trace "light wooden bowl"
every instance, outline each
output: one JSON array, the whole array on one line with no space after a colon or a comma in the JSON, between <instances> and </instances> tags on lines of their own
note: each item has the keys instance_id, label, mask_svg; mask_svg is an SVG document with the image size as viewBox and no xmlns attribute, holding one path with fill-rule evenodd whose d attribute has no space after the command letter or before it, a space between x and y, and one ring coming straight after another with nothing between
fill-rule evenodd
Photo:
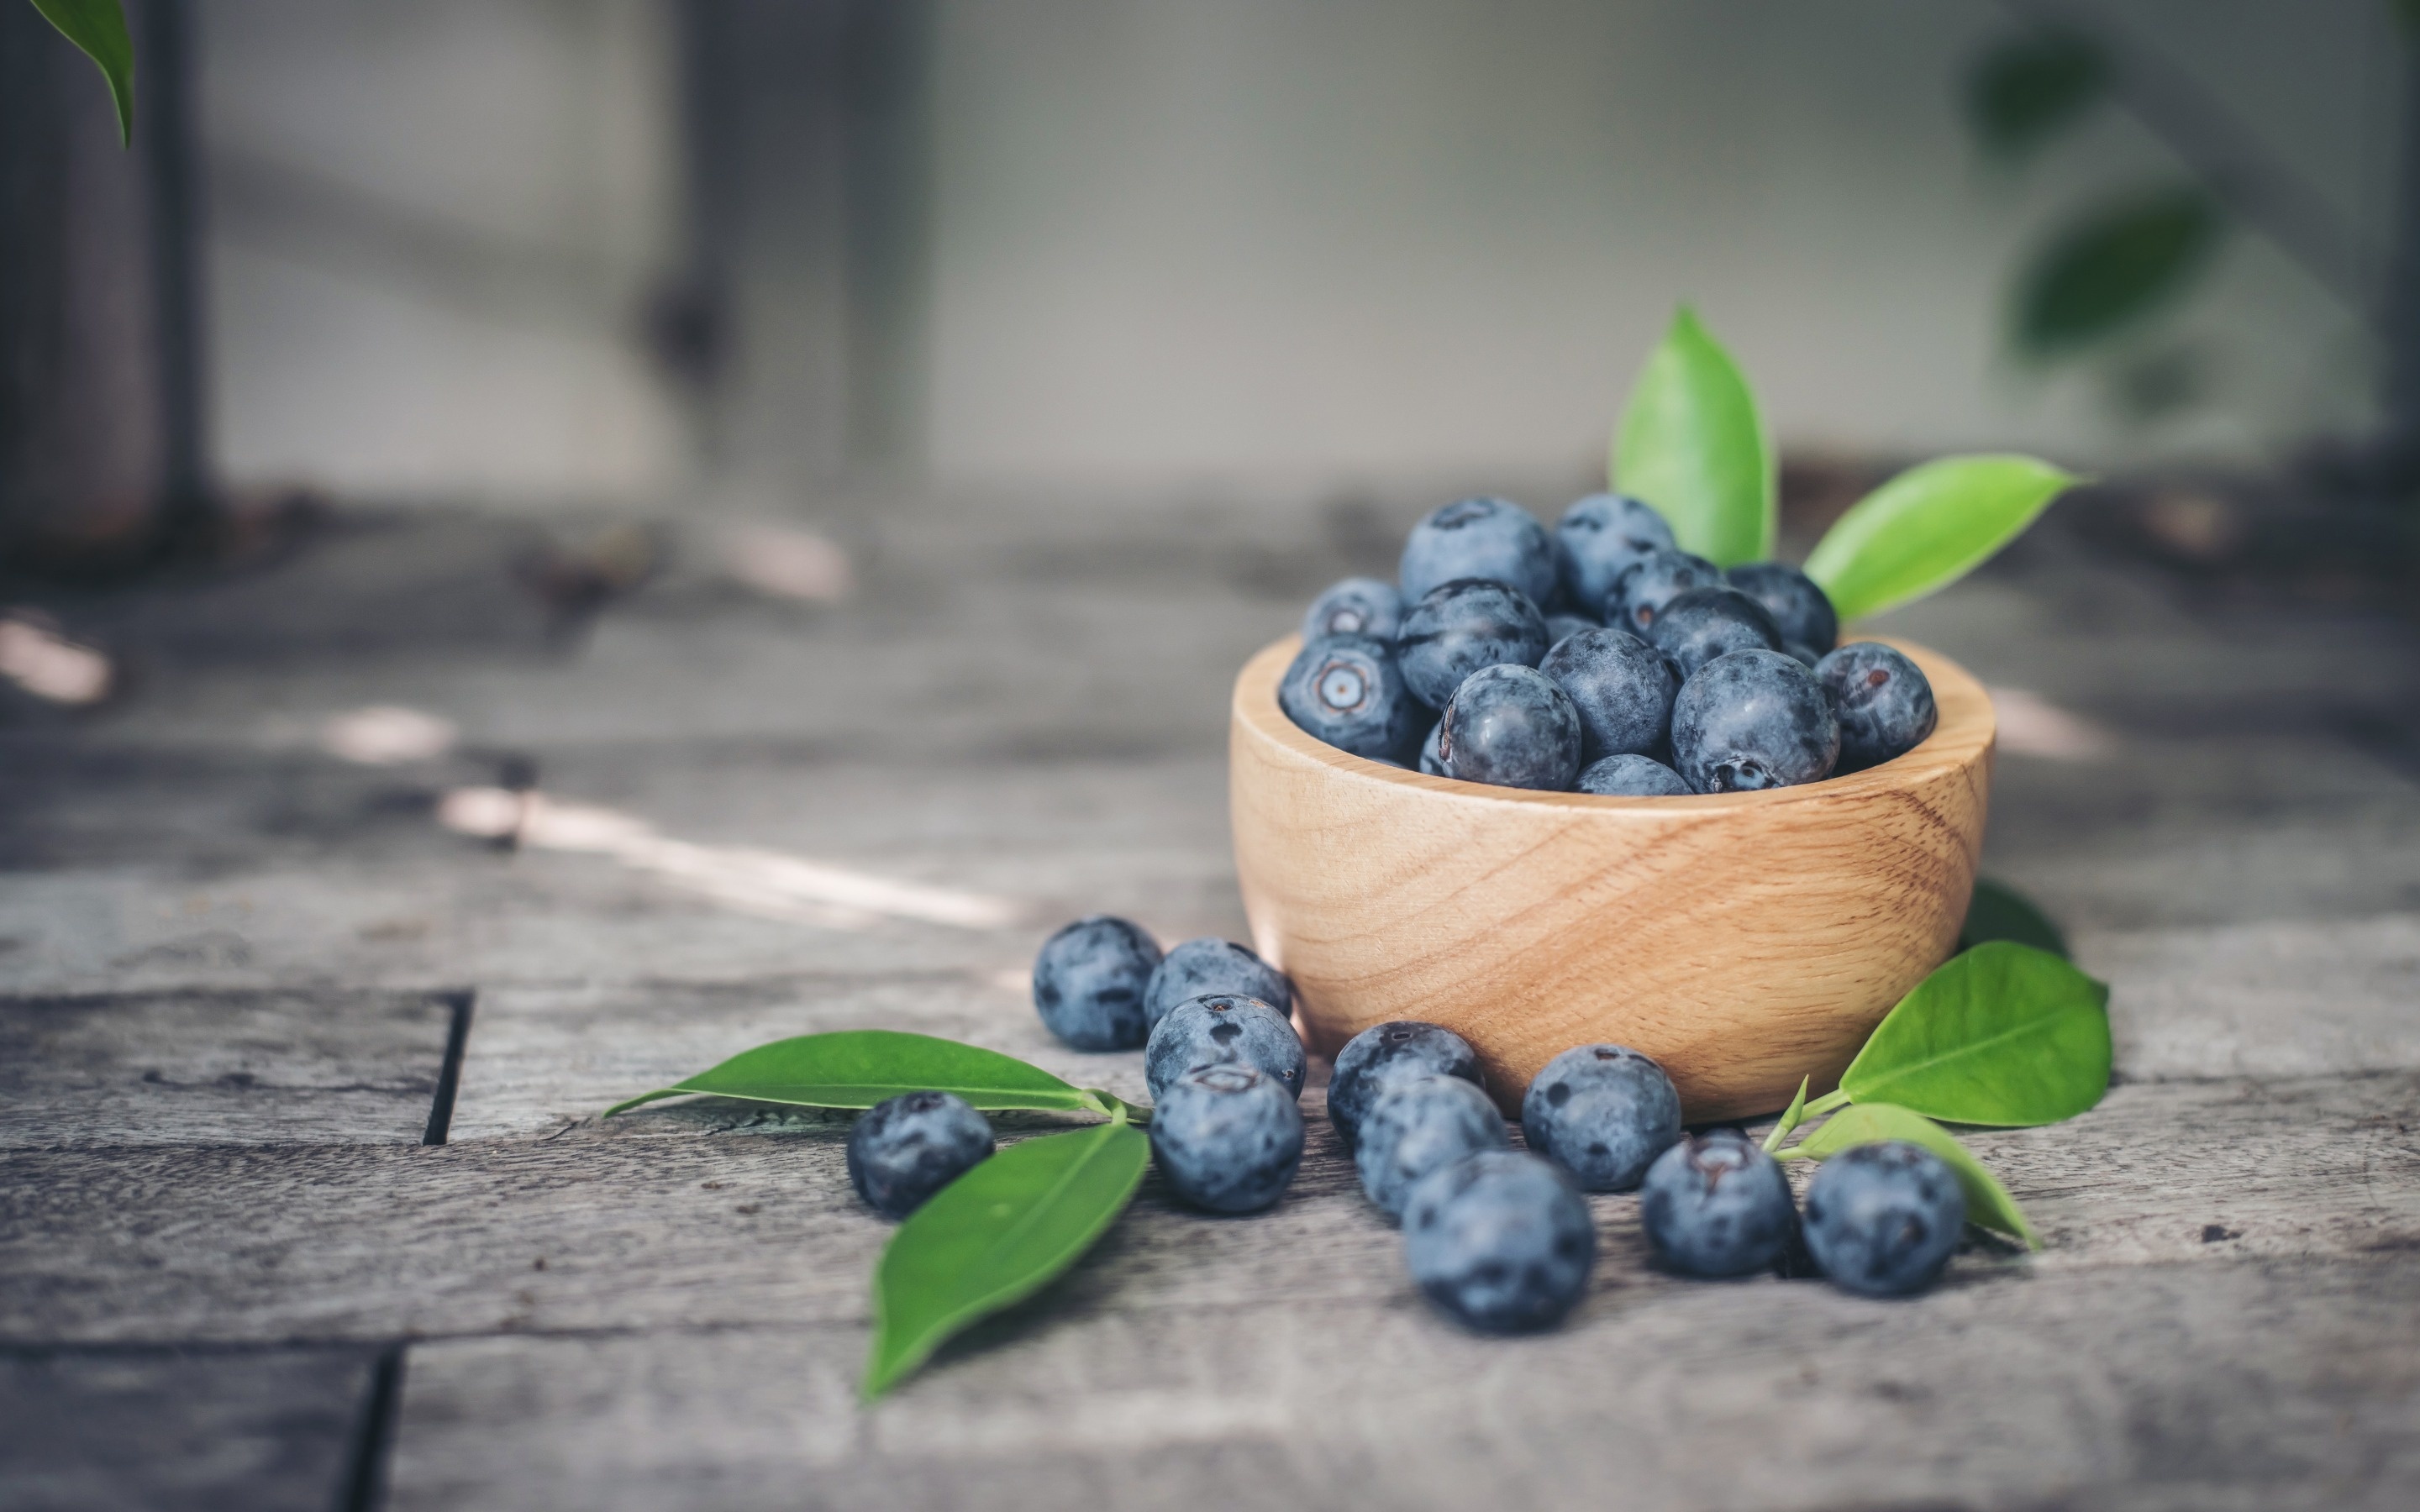
<instances>
[{"instance_id":1,"label":"light wooden bowl","mask_svg":"<svg viewBox=\"0 0 2420 1512\"><path fill-rule=\"evenodd\" d=\"M1293 636L1254 656L1235 682L1231 720L1231 816L1244 902L1258 951L1291 976L1311 1048L1331 1057L1355 1032L1392 1018L1428 1019L1456 1029L1479 1050L1497 1101L1512 1114L1531 1077L1559 1052L1590 1041L1628 1044L1656 1058L1673 1078L1692 1122L1779 1110L1807 1075L1826 1090L1892 1005L1951 952L1971 891L1984 829L1995 722L1987 693L1962 668L1917 645L1893 641L1927 672L1941 711L1937 730L1917 749L1877 768L1794 789L1682 797L1625 798L1501 789L1434 778L1355 757L1302 733L1279 708L1276 688L1300 640Z\"/></svg>"}]
</instances>

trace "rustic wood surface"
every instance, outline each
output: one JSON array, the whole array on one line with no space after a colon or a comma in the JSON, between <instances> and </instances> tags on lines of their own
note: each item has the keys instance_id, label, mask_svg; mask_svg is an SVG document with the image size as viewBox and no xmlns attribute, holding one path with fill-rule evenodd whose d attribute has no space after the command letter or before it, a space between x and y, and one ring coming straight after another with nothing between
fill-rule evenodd
<instances>
[{"instance_id":1,"label":"rustic wood surface","mask_svg":"<svg viewBox=\"0 0 2420 1512\"><path fill-rule=\"evenodd\" d=\"M1691 1284L1649 1266L1631 1196L1592 1198L1603 1251L1589 1297L1562 1332L1511 1343L1466 1336L1426 1308L1318 1115L1298 1182L1270 1215L1210 1221L1174 1208L1153 1180L1094 1257L869 1412L854 1405L870 1265L888 1231L846 1193L840 1119L698 1100L599 1123L602 1106L769 1037L854 1025L913 1027L997 1046L1122 1093L1140 1093L1140 1057L1070 1053L1039 1030L1022 980L1042 934L1079 911L1129 913L1169 938L1244 932L1226 826L1226 695L1235 670L1332 577L1379 569L1417 507L912 500L842 532L861 568L853 601L809 607L756 599L716 572L706 532L680 534L666 574L585 627L555 625L509 575L526 528L450 516L349 520L273 568L48 601L138 674L120 706L76 721L12 706L0 744L0 1507L1224 1506L2403 1508L2420 1501L2420 646L2408 622L2314 600L2242 598L2094 558L2054 521L1982 577L1879 626L1943 650L2002 692L1986 866L2042 901L2113 992L2119 1081L2100 1109L2061 1127L1975 1136L2048 1241L2034 1257L1976 1239L1924 1298L1877 1304L1808 1281ZM764 849L1002 904L1000 924L771 906L618 855L488 843L436 822L444 794L530 777L554 799L614 810L712 855ZM326 719L374 702L427 710L460 726L456 750L388 766L349 764L318 748Z\"/></svg>"}]
</instances>

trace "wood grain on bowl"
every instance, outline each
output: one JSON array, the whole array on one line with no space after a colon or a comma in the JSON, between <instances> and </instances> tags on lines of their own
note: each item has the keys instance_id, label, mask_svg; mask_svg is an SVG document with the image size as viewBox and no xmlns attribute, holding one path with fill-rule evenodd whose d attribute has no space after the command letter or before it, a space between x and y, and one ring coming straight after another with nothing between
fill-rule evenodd
<instances>
[{"instance_id":1,"label":"wood grain on bowl","mask_svg":"<svg viewBox=\"0 0 2420 1512\"><path fill-rule=\"evenodd\" d=\"M1481 1053L1497 1101L1512 1113L1530 1077L1559 1051L1583 1042L1622 1042L1656 1057L1673 1077L1692 1122L1780 1109L1805 1074L1826 1089L1889 1007L1951 952L1973 883L1985 822L1995 720L1984 689L1956 663L1916 645L1894 641L1931 679L1942 716L1932 737L1884 766L1807 786L1757 793L1637 799L1488 788L1387 766L1324 745L1292 724L1276 703L1276 686L1300 641L1291 637L1258 653L1237 676L1231 717L1231 815L1243 897L1258 950L1292 976L1311 1048L1330 1057L1357 1031L1393 1018L1429 1019L1462 1032Z\"/></svg>"}]
</instances>

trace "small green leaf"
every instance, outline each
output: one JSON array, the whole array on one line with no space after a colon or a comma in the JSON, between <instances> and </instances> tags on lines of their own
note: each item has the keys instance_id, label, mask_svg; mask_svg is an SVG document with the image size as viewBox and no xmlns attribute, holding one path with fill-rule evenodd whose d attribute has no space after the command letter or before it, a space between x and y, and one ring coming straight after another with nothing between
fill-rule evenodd
<instances>
[{"instance_id":1,"label":"small green leaf","mask_svg":"<svg viewBox=\"0 0 2420 1512\"><path fill-rule=\"evenodd\" d=\"M1860 1103L1839 1111L1781 1157L1825 1159L1855 1145L1898 1140L1920 1145L1945 1159L1958 1177L1966 1200L1966 1217L1970 1223L2016 1237L2031 1249L2040 1249L2040 1241L2012 1197L1991 1172L1948 1132L1922 1115L1906 1108L1885 1103Z\"/></svg>"},{"instance_id":2,"label":"small green leaf","mask_svg":"<svg viewBox=\"0 0 2420 1512\"><path fill-rule=\"evenodd\" d=\"M122 145L130 144L133 114L133 48L119 0L33 0L34 7L67 39L98 66L109 89L120 128Z\"/></svg>"},{"instance_id":3,"label":"small green leaf","mask_svg":"<svg viewBox=\"0 0 2420 1512\"><path fill-rule=\"evenodd\" d=\"M1977 61L1966 81L1965 102L1969 124L1982 147L1993 155L2012 162L2024 159L2078 121L2107 94L2111 72L2107 57L2094 40L2070 31L2046 31L2011 38L1993 45Z\"/></svg>"},{"instance_id":4,"label":"small green leaf","mask_svg":"<svg viewBox=\"0 0 2420 1512\"><path fill-rule=\"evenodd\" d=\"M1978 877L1975 885L1957 947L1962 951L1991 940L2005 940L2044 950L2067 960L2071 955L2058 927L2032 903L2008 885Z\"/></svg>"},{"instance_id":5,"label":"small green leaf","mask_svg":"<svg viewBox=\"0 0 2420 1512\"><path fill-rule=\"evenodd\" d=\"M1801 1085L1778 1121L1761 1148L1769 1154L1778 1149L1783 1140L1803 1122L1806 1113L1809 1077L1802 1077Z\"/></svg>"},{"instance_id":6,"label":"small green leaf","mask_svg":"<svg viewBox=\"0 0 2420 1512\"><path fill-rule=\"evenodd\" d=\"M2097 1105L2108 1086L2112 1051L2106 1007L2108 989L2058 956L2001 939L1986 942L1951 959L1907 995L1880 1024L1841 1077L1841 1088L1858 1104L1893 1103L1956 1123L2026 1127L2059 1121Z\"/></svg>"},{"instance_id":7,"label":"small green leaf","mask_svg":"<svg viewBox=\"0 0 2420 1512\"><path fill-rule=\"evenodd\" d=\"M895 1095L921 1090L947 1091L984 1110L1026 1109L1113 1112L1107 1094L1078 1088L1034 1066L998 1052L924 1035L887 1030L850 1030L785 1039L746 1051L682 1082L624 1102L607 1110L606 1117L664 1098L695 1093L792 1105L831 1108L866 1108Z\"/></svg>"},{"instance_id":8,"label":"small green leaf","mask_svg":"<svg viewBox=\"0 0 2420 1512\"><path fill-rule=\"evenodd\" d=\"M2013 316L2015 342L2022 351L2042 360L2065 355L2118 332L2182 295L2207 267L2227 224L2216 201L2196 186L2174 186L2136 192L2093 208L2043 249L2021 276Z\"/></svg>"},{"instance_id":9,"label":"small green leaf","mask_svg":"<svg viewBox=\"0 0 2420 1512\"><path fill-rule=\"evenodd\" d=\"M2025 456L1987 455L1939 458L1900 472L1848 510L1827 532L1806 563L1806 572L1826 592L1842 622L1871 615L1938 592L1983 563L2025 529L2052 501L2079 480L2054 466Z\"/></svg>"},{"instance_id":10,"label":"small green leaf","mask_svg":"<svg viewBox=\"0 0 2420 1512\"><path fill-rule=\"evenodd\" d=\"M1685 305L1640 372L1617 427L1608 462L1614 486L1655 507L1670 523L1679 546L1725 566L1771 557L1777 529L1777 492L1773 449L1746 378Z\"/></svg>"},{"instance_id":11,"label":"small green leaf","mask_svg":"<svg viewBox=\"0 0 2420 1512\"><path fill-rule=\"evenodd\" d=\"M1143 1176L1150 1155L1149 1137L1120 1119L1098 1127L1025 1139L986 1159L929 1200L902 1224L880 1257L875 1279L876 1329L861 1390L870 1401L923 1364L939 1345L971 1323L1028 1297L1070 1267L1100 1236L1125 1207Z\"/></svg>"}]
</instances>

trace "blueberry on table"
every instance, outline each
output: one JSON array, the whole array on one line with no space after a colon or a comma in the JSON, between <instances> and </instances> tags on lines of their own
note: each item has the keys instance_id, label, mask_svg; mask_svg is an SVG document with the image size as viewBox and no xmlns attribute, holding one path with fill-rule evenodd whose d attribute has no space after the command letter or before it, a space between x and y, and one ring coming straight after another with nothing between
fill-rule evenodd
<instances>
[{"instance_id":1,"label":"blueberry on table","mask_svg":"<svg viewBox=\"0 0 2420 1512\"><path fill-rule=\"evenodd\" d=\"M1736 1130L1719 1129L1673 1144L1650 1165L1641 1188L1641 1217L1646 1235L1658 1255L1671 1267L1687 1274L1712 1277L1739 1275L1771 1266L1789 1247L1798 1221L1791 1189L1778 1163Z\"/></svg>"},{"instance_id":2,"label":"blueberry on table","mask_svg":"<svg viewBox=\"0 0 2420 1512\"><path fill-rule=\"evenodd\" d=\"M1674 703L1670 737L1675 767L1698 793L1745 791L1797 785L1819 780L1831 773L1840 748L1840 731L1829 698L1809 670L1779 652L1748 649L1714 658L1687 679Z\"/></svg>"},{"instance_id":3,"label":"blueberry on table","mask_svg":"<svg viewBox=\"0 0 2420 1512\"><path fill-rule=\"evenodd\" d=\"M1537 519L1519 506L1501 498L1466 499L1435 510L1412 530L1401 557L1399 570L1400 588L1405 602L1416 602L1438 586L1460 579L1488 579L1515 590L1534 604L1546 602L1558 584L1554 544Z\"/></svg>"},{"instance_id":4,"label":"blueberry on table","mask_svg":"<svg viewBox=\"0 0 2420 1512\"><path fill-rule=\"evenodd\" d=\"M1170 950L1147 981L1142 1001L1147 1027L1156 1026L1178 1003L1216 993L1259 999L1283 1015L1291 1015L1294 995L1288 980L1247 947L1213 936L1186 941Z\"/></svg>"},{"instance_id":5,"label":"blueberry on table","mask_svg":"<svg viewBox=\"0 0 2420 1512\"><path fill-rule=\"evenodd\" d=\"M1406 686L1392 648L1388 642L1358 634L1338 634L1307 642L1287 669L1278 690L1280 707L1297 727L1328 745L1372 759L1394 760L1417 738L1427 713Z\"/></svg>"},{"instance_id":6,"label":"blueberry on table","mask_svg":"<svg viewBox=\"0 0 2420 1512\"><path fill-rule=\"evenodd\" d=\"M1304 1149L1304 1120L1293 1095L1256 1068L1241 1062L1226 1062L1189 1070L1156 1095L1149 1134L1155 1159L1166 1181L1184 1201L1217 1213L1242 1213L1273 1206L1293 1180Z\"/></svg>"},{"instance_id":7,"label":"blueberry on table","mask_svg":"<svg viewBox=\"0 0 2420 1512\"><path fill-rule=\"evenodd\" d=\"M1305 1080L1305 1053L1289 1019L1263 1000L1226 993L1194 997L1174 1007L1153 1027L1145 1051L1146 1082L1154 1099L1187 1072L1209 1064L1237 1060L1250 1064L1298 1098Z\"/></svg>"},{"instance_id":8,"label":"blueberry on table","mask_svg":"<svg viewBox=\"0 0 2420 1512\"><path fill-rule=\"evenodd\" d=\"M1355 1162L1364 1191L1373 1202L1392 1216L1400 1216L1414 1184L1431 1172L1472 1153L1507 1148L1509 1141L1504 1120L1488 1096L1473 1083L1453 1076L1425 1075L1389 1080L1381 1086L1357 1125Z\"/></svg>"},{"instance_id":9,"label":"blueberry on table","mask_svg":"<svg viewBox=\"0 0 2420 1512\"><path fill-rule=\"evenodd\" d=\"M1566 791L1580 766L1583 745L1581 717L1572 699L1551 679L1533 668L1498 664L1475 671L1461 684L1443 709L1437 749L1440 762L1456 779L1495 785L1550 791Z\"/></svg>"},{"instance_id":10,"label":"blueberry on table","mask_svg":"<svg viewBox=\"0 0 2420 1512\"><path fill-rule=\"evenodd\" d=\"M1533 1079L1523 1099L1521 1123L1528 1148L1566 1169L1586 1191L1620 1192L1637 1187L1650 1165L1681 1136L1681 1108L1676 1090L1659 1064L1640 1052L1617 1044L1577 1046L1556 1057Z\"/></svg>"},{"instance_id":11,"label":"blueberry on table","mask_svg":"<svg viewBox=\"0 0 2420 1512\"><path fill-rule=\"evenodd\" d=\"M1404 605L1397 586L1371 578L1347 578L1329 586L1309 606L1300 629L1306 642L1335 634L1357 634L1391 643L1400 632Z\"/></svg>"},{"instance_id":12,"label":"blueberry on table","mask_svg":"<svg viewBox=\"0 0 2420 1512\"><path fill-rule=\"evenodd\" d=\"M1144 1011L1145 989L1163 954L1147 931L1126 919L1096 915L1066 925L1048 938L1036 956L1032 979L1032 998L1045 1026L1071 1046L1085 1050L1130 1049L1144 1043L1150 1026Z\"/></svg>"},{"instance_id":13,"label":"blueberry on table","mask_svg":"<svg viewBox=\"0 0 2420 1512\"><path fill-rule=\"evenodd\" d=\"M1675 549L1666 548L1646 553L1622 569L1605 608L1605 622L1645 637L1668 604L1681 594L1693 588L1722 585L1722 571L1707 559Z\"/></svg>"},{"instance_id":14,"label":"blueberry on table","mask_svg":"<svg viewBox=\"0 0 2420 1512\"><path fill-rule=\"evenodd\" d=\"M1765 562L1732 566L1724 576L1730 586L1752 597L1770 613L1785 642L1800 644L1820 655L1832 649L1838 640L1838 617L1826 593L1801 570L1780 563Z\"/></svg>"},{"instance_id":15,"label":"blueberry on table","mask_svg":"<svg viewBox=\"0 0 2420 1512\"><path fill-rule=\"evenodd\" d=\"M1398 653L1403 673L1415 695L1432 707L1441 708L1466 677L1488 665L1508 664L1535 668L1548 647L1545 621L1533 602L1519 592L1489 579L1461 579L1441 585L1414 604L1407 613Z\"/></svg>"},{"instance_id":16,"label":"blueberry on table","mask_svg":"<svg viewBox=\"0 0 2420 1512\"><path fill-rule=\"evenodd\" d=\"M1573 636L1587 630L1601 628L1595 620L1566 613L1548 614L1545 619L1549 650Z\"/></svg>"},{"instance_id":17,"label":"blueberry on table","mask_svg":"<svg viewBox=\"0 0 2420 1512\"><path fill-rule=\"evenodd\" d=\"M1636 498L1602 492L1579 499L1562 515L1556 528L1558 563L1562 585L1571 601L1586 607L1590 613L1603 613L1622 570L1652 551L1673 549L1676 541L1662 515Z\"/></svg>"},{"instance_id":18,"label":"blueberry on table","mask_svg":"<svg viewBox=\"0 0 2420 1512\"><path fill-rule=\"evenodd\" d=\"M1683 678L1665 655L1638 637L1620 628L1598 628L1555 643L1539 665L1539 671L1556 683L1572 700L1581 718L1586 760L1624 752L1644 753L1660 748L1667 736L1672 704Z\"/></svg>"},{"instance_id":19,"label":"blueberry on table","mask_svg":"<svg viewBox=\"0 0 2420 1512\"><path fill-rule=\"evenodd\" d=\"M1442 733L1442 719L1432 725L1423 744L1419 758L1419 770L1427 775L1450 778L1452 774L1446 769L1438 751L1439 741Z\"/></svg>"},{"instance_id":20,"label":"blueberry on table","mask_svg":"<svg viewBox=\"0 0 2420 1512\"><path fill-rule=\"evenodd\" d=\"M1624 753L1603 758L1584 767L1573 786L1575 792L1602 795L1629 796L1675 796L1691 795L1693 791L1676 771L1644 755Z\"/></svg>"},{"instance_id":21,"label":"blueberry on table","mask_svg":"<svg viewBox=\"0 0 2420 1512\"><path fill-rule=\"evenodd\" d=\"M1327 1116L1348 1152L1355 1149L1359 1125L1384 1088L1397 1082L1428 1075L1457 1078L1483 1088L1484 1077L1473 1048L1460 1036L1439 1025L1419 1021L1393 1021L1377 1025L1356 1035L1336 1057L1327 1090Z\"/></svg>"},{"instance_id":22,"label":"blueberry on table","mask_svg":"<svg viewBox=\"0 0 2420 1512\"><path fill-rule=\"evenodd\" d=\"M1932 733L1938 722L1938 709L1929 680L1909 657L1879 642L1860 641L1839 647L1817 662L1814 674L1831 697L1840 731L1839 770L1856 771L1885 763L1914 748Z\"/></svg>"},{"instance_id":23,"label":"blueberry on table","mask_svg":"<svg viewBox=\"0 0 2420 1512\"><path fill-rule=\"evenodd\" d=\"M1719 656L1741 650L1781 651L1783 640L1770 614L1753 599L1732 587L1704 587L1687 590L1670 600L1650 628L1648 638L1654 647L1671 658L1684 679Z\"/></svg>"},{"instance_id":24,"label":"blueberry on table","mask_svg":"<svg viewBox=\"0 0 2420 1512\"><path fill-rule=\"evenodd\" d=\"M1848 1290L1874 1296L1900 1295L1923 1288L1940 1275L1962 1234L1965 1201L1955 1174L1935 1153L1909 1142L1890 1141L1853 1147L1824 1161L1808 1186L1805 1210L1805 1236L1812 1257L1831 1280Z\"/></svg>"},{"instance_id":25,"label":"blueberry on table","mask_svg":"<svg viewBox=\"0 0 2420 1512\"><path fill-rule=\"evenodd\" d=\"M962 1099L948 1093L926 1089L892 1097L865 1111L853 1121L845 1144L845 1167L858 1195L878 1212L894 1219L905 1218L936 1193L994 1152L992 1131L984 1117Z\"/></svg>"},{"instance_id":26,"label":"blueberry on table","mask_svg":"<svg viewBox=\"0 0 2420 1512\"><path fill-rule=\"evenodd\" d=\"M1565 1173L1535 1156L1506 1149L1475 1153L1430 1174L1414 1188L1404 1216L1406 1260L1415 1282L1433 1303L1468 1327L1490 1333L1528 1332L1551 1326L1565 1317L1586 1289L1595 1253L1595 1234L1587 1203Z\"/></svg>"}]
</instances>

